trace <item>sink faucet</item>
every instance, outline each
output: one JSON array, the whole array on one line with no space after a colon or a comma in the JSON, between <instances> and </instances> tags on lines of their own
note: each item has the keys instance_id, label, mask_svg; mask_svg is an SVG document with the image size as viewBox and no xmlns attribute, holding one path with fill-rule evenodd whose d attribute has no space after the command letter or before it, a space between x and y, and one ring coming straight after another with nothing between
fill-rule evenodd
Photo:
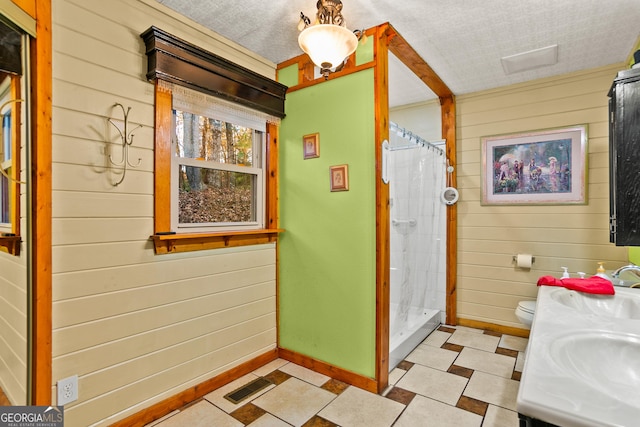
<instances>
[{"instance_id":1,"label":"sink faucet","mask_svg":"<svg viewBox=\"0 0 640 427\"><path fill-rule=\"evenodd\" d=\"M629 271L633 272L639 279L640 277L640 266L639 266L632 264L628 264L630 265L623 266L617 269L612 273L612 277L615 278L619 278L619 276L622 272Z\"/></svg>"}]
</instances>

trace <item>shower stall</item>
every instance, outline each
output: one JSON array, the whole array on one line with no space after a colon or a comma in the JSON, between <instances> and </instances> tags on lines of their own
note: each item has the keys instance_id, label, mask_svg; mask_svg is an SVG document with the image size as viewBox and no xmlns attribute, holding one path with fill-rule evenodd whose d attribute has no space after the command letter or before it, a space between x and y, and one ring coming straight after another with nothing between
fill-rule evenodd
<instances>
[{"instance_id":1,"label":"shower stall","mask_svg":"<svg viewBox=\"0 0 640 427\"><path fill-rule=\"evenodd\" d=\"M444 322L446 309L446 203L440 198L446 186L446 156L438 144L428 142L391 122L389 141L383 144L385 160L383 175L389 184L390 208L390 352L389 362L390 370L394 368L439 325Z\"/></svg>"}]
</instances>

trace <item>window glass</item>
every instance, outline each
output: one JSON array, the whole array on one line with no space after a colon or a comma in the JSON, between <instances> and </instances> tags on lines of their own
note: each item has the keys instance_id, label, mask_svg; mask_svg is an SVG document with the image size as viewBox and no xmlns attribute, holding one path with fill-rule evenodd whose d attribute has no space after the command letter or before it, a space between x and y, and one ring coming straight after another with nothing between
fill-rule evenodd
<instances>
[{"instance_id":1,"label":"window glass","mask_svg":"<svg viewBox=\"0 0 640 427\"><path fill-rule=\"evenodd\" d=\"M7 225L11 222L11 218L12 186L9 179L12 175L12 145L11 134L12 130L11 125L11 108L7 103L10 99L10 77L6 76L4 81L0 86L0 105L6 106L5 111L2 115L2 131L0 135L2 142L0 145L0 223Z\"/></svg>"},{"instance_id":2,"label":"window glass","mask_svg":"<svg viewBox=\"0 0 640 427\"><path fill-rule=\"evenodd\" d=\"M179 223L187 224L208 223L238 223L255 222L255 184L256 180L254 175L220 170L194 167L181 165L180 169L179 198Z\"/></svg>"},{"instance_id":3,"label":"window glass","mask_svg":"<svg viewBox=\"0 0 640 427\"><path fill-rule=\"evenodd\" d=\"M179 229L200 230L258 228L262 227L263 175L263 133L248 127L182 110L173 110L173 124L174 128L173 151L172 196L177 202L172 203L175 214L171 216L174 230Z\"/></svg>"},{"instance_id":4,"label":"window glass","mask_svg":"<svg viewBox=\"0 0 640 427\"><path fill-rule=\"evenodd\" d=\"M19 80L12 81L12 76L18 76L22 74L22 33L10 25L6 24L3 18L0 22L0 117L2 121L2 128L0 146L0 223L4 227L10 227L12 219L12 209L18 209L14 205L17 200L16 187L12 179L13 175L14 155L13 150L19 147L13 147L12 134L12 108L15 101L12 97L12 85L19 84Z\"/></svg>"}]
</instances>

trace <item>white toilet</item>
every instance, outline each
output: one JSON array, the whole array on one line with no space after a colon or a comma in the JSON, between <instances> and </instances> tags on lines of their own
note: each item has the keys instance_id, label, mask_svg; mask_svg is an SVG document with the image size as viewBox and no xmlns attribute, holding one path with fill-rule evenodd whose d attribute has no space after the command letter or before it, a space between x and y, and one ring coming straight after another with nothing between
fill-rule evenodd
<instances>
[{"instance_id":1,"label":"white toilet","mask_svg":"<svg viewBox=\"0 0 640 427\"><path fill-rule=\"evenodd\" d=\"M522 324L526 325L530 329L532 325L536 305L536 301L520 301L515 311L515 314Z\"/></svg>"}]
</instances>

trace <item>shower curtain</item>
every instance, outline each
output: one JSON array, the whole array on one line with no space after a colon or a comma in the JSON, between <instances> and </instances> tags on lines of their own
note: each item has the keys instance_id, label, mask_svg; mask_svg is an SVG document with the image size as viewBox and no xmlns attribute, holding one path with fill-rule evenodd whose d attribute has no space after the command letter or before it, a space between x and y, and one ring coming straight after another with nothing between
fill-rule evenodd
<instances>
[{"instance_id":1,"label":"shower curtain","mask_svg":"<svg viewBox=\"0 0 640 427\"><path fill-rule=\"evenodd\" d=\"M436 328L443 319L446 308L446 206L440 197L446 185L445 174L446 159L443 150L392 124L387 155L390 198L390 237L391 267L390 350L402 345L418 329L423 336L412 338L419 344L433 329L425 332L425 328Z\"/></svg>"}]
</instances>

